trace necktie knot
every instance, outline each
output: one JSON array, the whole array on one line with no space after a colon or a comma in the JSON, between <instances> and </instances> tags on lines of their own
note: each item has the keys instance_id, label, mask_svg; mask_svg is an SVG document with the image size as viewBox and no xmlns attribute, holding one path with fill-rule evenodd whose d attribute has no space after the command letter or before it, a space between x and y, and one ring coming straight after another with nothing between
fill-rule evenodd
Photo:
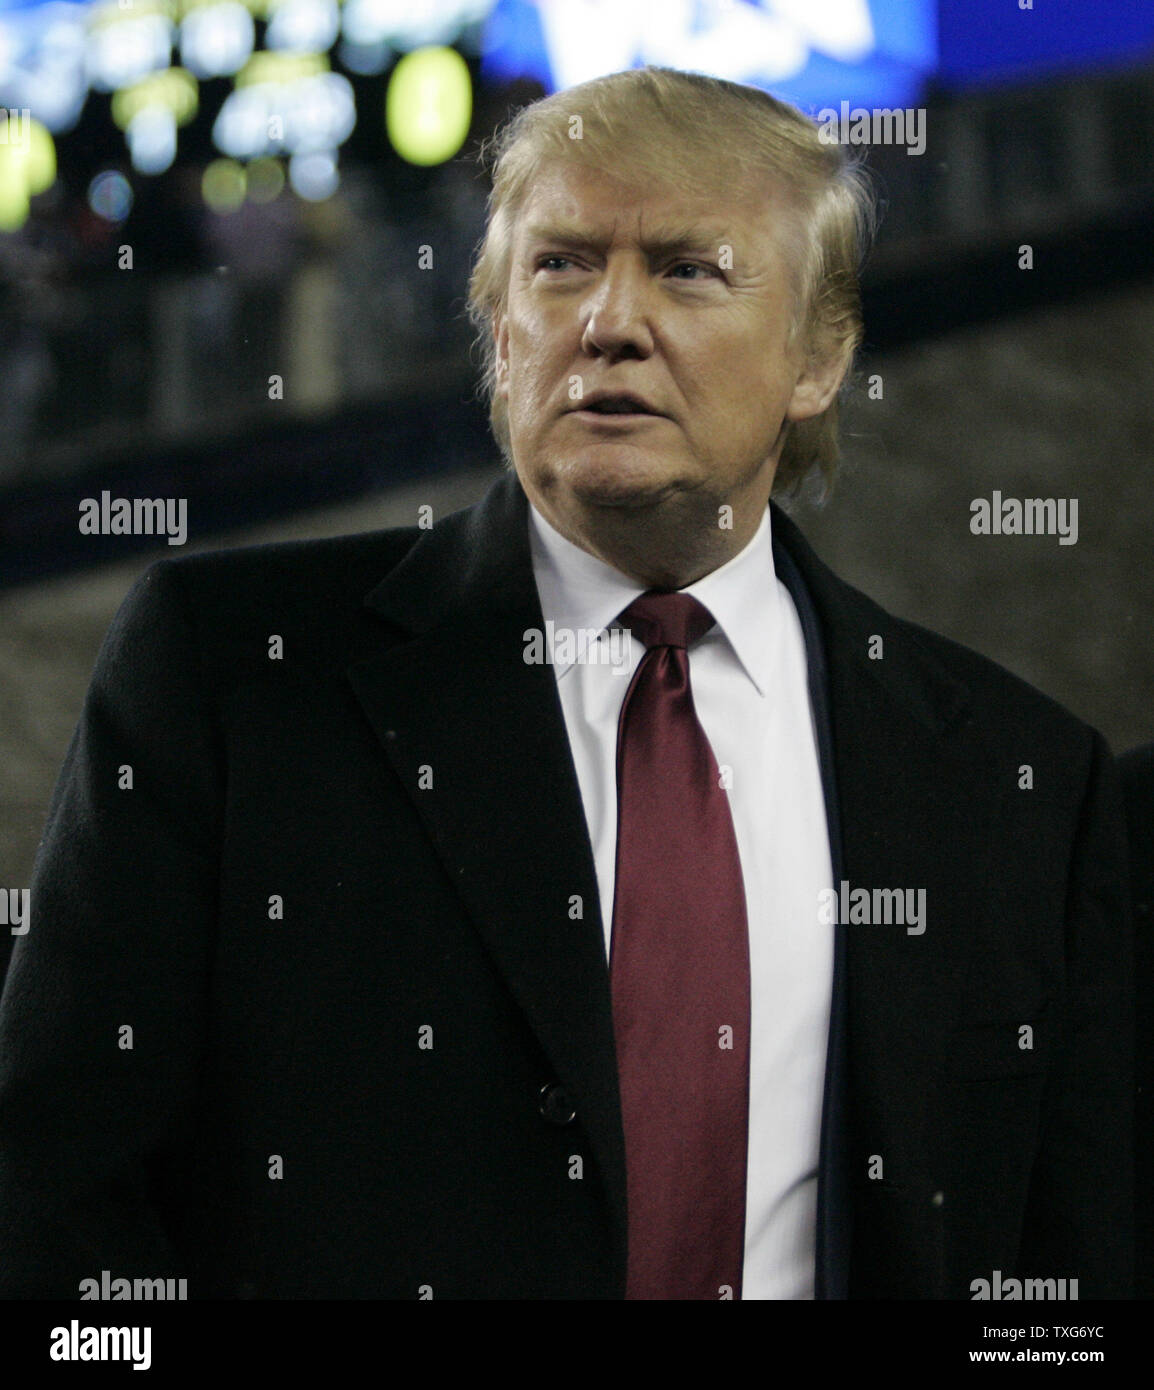
<instances>
[{"instance_id":1,"label":"necktie knot","mask_svg":"<svg viewBox=\"0 0 1154 1390\"><path fill-rule=\"evenodd\" d=\"M618 622L629 629L645 647L668 646L686 649L714 625L715 620L702 603L688 593L651 590L637 597L619 616Z\"/></svg>"}]
</instances>

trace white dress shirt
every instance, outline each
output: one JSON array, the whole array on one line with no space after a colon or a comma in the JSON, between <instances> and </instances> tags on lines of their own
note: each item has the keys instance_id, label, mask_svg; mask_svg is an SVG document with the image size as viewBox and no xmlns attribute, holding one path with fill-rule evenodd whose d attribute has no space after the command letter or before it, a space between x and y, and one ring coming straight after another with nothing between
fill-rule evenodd
<instances>
[{"instance_id":1,"label":"white dress shirt","mask_svg":"<svg viewBox=\"0 0 1154 1390\"><path fill-rule=\"evenodd\" d=\"M690 680L696 712L720 767L733 770L729 799L742 868L748 919L752 1000L749 1138L743 1293L744 1299L805 1299L813 1297L818 1158L833 969L833 928L818 922L819 892L832 886L832 868L803 633L793 600L774 572L769 508L757 532L740 554L684 590L705 605L717 623L689 652ZM556 640L554 668L592 846L608 960L613 909L617 828L616 741L621 703L645 648L636 639L624 645L603 632L643 590L634 581L564 538L530 505L530 538L534 572L544 618L555 638L564 631L579 634L572 650ZM603 633L592 641L578 639L582 629Z\"/></svg>"}]
</instances>

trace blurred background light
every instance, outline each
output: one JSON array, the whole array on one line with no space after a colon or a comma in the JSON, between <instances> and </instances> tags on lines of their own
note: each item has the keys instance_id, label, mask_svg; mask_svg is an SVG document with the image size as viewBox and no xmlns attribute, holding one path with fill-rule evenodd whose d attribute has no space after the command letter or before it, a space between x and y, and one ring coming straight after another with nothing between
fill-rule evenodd
<instances>
[{"instance_id":1,"label":"blurred background light","mask_svg":"<svg viewBox=\"0 0 1154 1390\"><path fill-rule=\"evenodd\" d=\"M0 231L16 231L28 220L30 198L49 189L56 179L56 152L52 136L43 124L33 118L11 123L7 143L0 143ZM12 141L12 131L21 130L20 139Z\"/></svg>"},{"instance_id":2,"label":"blurred background light","mask_svg":"<svg viewBox=\"0 0 1154 1390\"><path fill-rule=\"evenodd\" d=\"M296 79L329 71L331 66L326 55L315 53L298 53L257 51L235 78L235 87L239 89L248 86L276 83L287 83Z\"/></svg>"},{"instance_id":3,"label":"blurred background light","mask_svg":"<svg viewBox=\"0 0 1154 1390\"><path fill-rule=\"evenodd\" d=\"M337 48L337 56L342 65L357 75L366 76L379 75L385 71L393 60L394 51L387 40L381 39L363 43L354 42L344 38Z\"/></svg>"},{"instance_id":4,"label":"blurred background light","mask_svg":"<svg viewBox=\"0 0 1154 1390\"><path fill-rule=\"evenodd\" d=\"M187 13L182 23L180 37L182 63L199 78L233 75L240 69L252 54L255 38L255 26L249 9L235 0L226 0L222 3L203 4Z\"/></svg>"},{"instance_id":5,"label":"blurred background light","mask_svg":"<svg viewBox=\"0 0 1154 1390\"><path fill-rule=\"evenodd\" d=\"M131 185L125 176L117 170L106 170L96 175L88 186L88 204L91 210L108 222L122 223L129 215L134 201Z\"/></svg>"},{"instance_id":6,"label":"blurred background light","mask_svg":"<svg viewBox=\"0 0 1154 1390\"><path fill-rule=\"evenodd\" d=\"M171 109L160 105L149 105L138 110L131 119L125 133L133 167L140 173L154 176L165 172L174 162L177 145L177 125Z\"/></svg>"},{"instance_id":7,"label":"blurred background light","mask_svg":"<svg viewBox=\"0 0 1154 1390\"><path fill-rule=\"evenodd\" d=\"M45 6L3 16L0 22L0 100L6 105L31 108L50 131L57 132L71 129L81 113L88 93L86 6L57 0Z\"/></svg>"},{"instance_id":8,"label":"blurred background light","mask_svg":"<svg viewBox=\"0 0 1154 1390\"><path fill-rule=\"evenodd\" d=\"M312 151L292 156L289 165L289 180L293 189L301 198L311 202L318 202L330 198L336 192L340 181L335 151Z\"/></svg>"},{"instance_id":9,"label":"blurred background light","mask_svg":"<svg viewBox=\"0 0 1154 1390\"><path fill-rule=\"evenodd\" d=\"M246 176L244 168L234 160L223 158L212 161L205 169L201 181L201 190L204 201L211 210L219 215L226 215L237 211L244 202L246 194Z\"/></svg>"},{"instance_id":10,"label":"blurred background light","mask_svg":"<svg viewBox=\"0 0 1154 1390\"><path fill-rule=\"evenodd\" d=\"M98 11L89 38L88 61L89 82L98 91L112 91L134 82L149 73L169 66L173 41L173 24L166 14L141 12L155 7L155 0L134 0L132 7L122 10L114 6Z\"/></svg>"},{"instance_id":11,"label":"blurred background light","mask_svg":"<svg viewBox=\"0 0 1154 1390\"><path fill-rule=\"evenodd\" d=\"M335 0L280 0L271 9L265 41L269 49L295 51L314 52L327 50L335 41L340 29L340 12Z\"/></svg>"},{"instance_id":12,"label":"blurred background light","mask_svg":"<svg viewBox=\"0 0 1154 1390\"><path fill-rule=\"evenodd\" d=\"M343 34L354 44L371 44L383 39L402 51L421 46L452 43L463 29L485 18L494 7L494 0L426 0L415 6L411 0L346 0L342 24Z\"/></svg>"},{"instance_id":13,"label":"blurred background light","mask_svg":"<svg viewBox=\"0 0 1154 1390\"><path fill-rule=\"evenodd\" d=\"M139 81L116 92L112 98L111 109L113 120L118 127L126 132L137 113L151 107L159 107L169 110L178 126L186 125L195 115L198 105L198 90L196 81L188 71L180 68L168 68L162 71L150 74Z\"/></svg>"},{"instance_id":14,"label":"blurred background light","mask_svg":"<svg viewBox=\"0 0 1154 1390\"><path fill-rule=\"evenodd\" d=\"M412 165L429 166L445 162L456 154L467 136L472 112L472 82L466 62L455 50L442 47L417 49L400 59L391 75L386 95L386 127L390 141L399 154Z\"/></svg>"},{"instance_id":15,"label":"blurred background light","mask_svg":"<svg viewBox=\"0 0 1154 1390\"><path fill-rule=\"evenodd\" d=\"M267 93L260 87L250 87L234 91L225 100L213 126L213 140L217 148L225 154L240 157L250 157L271 148Z\"/></svg>"},{"instance_id":16,"label":"blurred background light","mask_svg":"<svg viewBox=\"0 0 1154 1390\"><path fill-rule=\"evenodd\" d=\"M291 85L284 93L285 115L285 148L294 153L304 153L314 150L329 150L344 142L352 132L356 123L355 97L350 81L341 74L323 73Z\"/></svg>"},{"instance_id":17,"label":"blurred background light","mask_svg":"<svg viewBox=\"0 0 1154 1390\"><path fill-rule=\"evenodd\" d=\"M261 157L254 160L247 168L247 195L250 200L260 204L272 202L282 191L285 185L285 175L283 167L279 160L267 157Z\"/></svg>"},{"instance_id":18,"label":"blurred background light","mask_svg":"<svg viewBox=\"0 0 1154 1390\"><path fill-rule=\"evenodd\" d=\"M331 149L346 141L356 125L356 108L353 87L345 76L327 71L327 61L318 55L259 55L238 75L236 89L226 98L212 130L214 142L223 153L246 159L283 151L292 154ZM256 58L283 57L290 60L283 63L256 62Z\"/></svg>"}]
</instances>

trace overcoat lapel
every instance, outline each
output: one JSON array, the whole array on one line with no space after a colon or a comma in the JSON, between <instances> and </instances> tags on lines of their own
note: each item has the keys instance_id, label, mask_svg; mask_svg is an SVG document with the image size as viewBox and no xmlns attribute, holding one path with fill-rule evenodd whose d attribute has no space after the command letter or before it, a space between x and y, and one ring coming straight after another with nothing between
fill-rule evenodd
<instances>
[{"instance_id":1,"label":"overcoat lapel","mask_svg":"<svg viewBox=\"0 0 1154 1390\"><path fill-rule=\"evenodd\" d=\"M991 826L975 823L967 788L975 774L957 750L953 734L965 721L970 700L969 689L941 667L909 625L898 623L869 599L839 579L819 561L792 522L774 506L774 530L799 566L814 603L825 639L832 739L841 828L842 874L851 888L925 889L925 930L912 934L904 925L852 924L842 926L849 1123L845 1159L854 1220L851 1297L939 1297L943 1282L943 1194L937 1191L929 1149L933 1116L929 1104L957 1016L959 980L972 913L980 911L981 872Z\"/></svg>"},{"instance_id":2,"label":"overcoat lapel","mask_svg":"<svg viewBox=\"0 0 1154 1390\"><path fill-rule=\"evenodd\" d=\"M367 596L366 603L395 629L393 644L382 655L356 664L348 671L355 691L485 944L570 1099L593 1149L592 1157L605 1185L615 1232L623 1245L625 1230L625 1172L610 994L594 861L552 666L525 663L525 630L544 626L529 551L526 499L514 476L501 479L474 510L450 516L421 538L400 564Z\"/></svg>"}]
</instances>

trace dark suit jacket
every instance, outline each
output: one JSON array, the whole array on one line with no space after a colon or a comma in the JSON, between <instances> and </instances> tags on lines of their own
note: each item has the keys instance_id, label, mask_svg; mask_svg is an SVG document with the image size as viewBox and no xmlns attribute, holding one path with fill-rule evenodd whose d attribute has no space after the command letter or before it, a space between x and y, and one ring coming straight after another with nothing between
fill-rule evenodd
<instances>
[{"instance_id":1,"label":"dark suit jacket","mask_svg":"<svg viewBox=\"0 0 1154 1390\"><path fill-rule=\"evenodd\" d=\"M625 1176L608 981L593 861L552 668L523 663L524 631L543 622L530 566L524 493L510 475L478 506L433 527L211 554L156 564L132 591L109 632L51 809L32 892L32 931L17 944L0 1014L0 1293L75 1297L82 1277L188 1276L191 1297L622 1297L625 1265ZM826 570L785 515L774 509L778 546L810 594L829 713L823 742L840 871L852 886L926 889L925 934L885 925L841 927L819 1200L820 1296L968 1298L975 1278L1079 1278L1081 1298L1129 1296L1131 1271L1131 976L1116 778L1101 736L986 659L891 616Z\"/></svg>"},{"instance_id":2,"label":"dark suit jacket","mask_svg":"<svg viewBox=\"0 0 1154 1390\"><path fill-rule=\"evenodd\" d=\"M1119 760L1125 798L1130 858L1130 871L1135 929L1136 1000L1136 1251L1135 1297L1154 1299L1154 743L1125 753Z\"/></svg>"}]
</instances>

